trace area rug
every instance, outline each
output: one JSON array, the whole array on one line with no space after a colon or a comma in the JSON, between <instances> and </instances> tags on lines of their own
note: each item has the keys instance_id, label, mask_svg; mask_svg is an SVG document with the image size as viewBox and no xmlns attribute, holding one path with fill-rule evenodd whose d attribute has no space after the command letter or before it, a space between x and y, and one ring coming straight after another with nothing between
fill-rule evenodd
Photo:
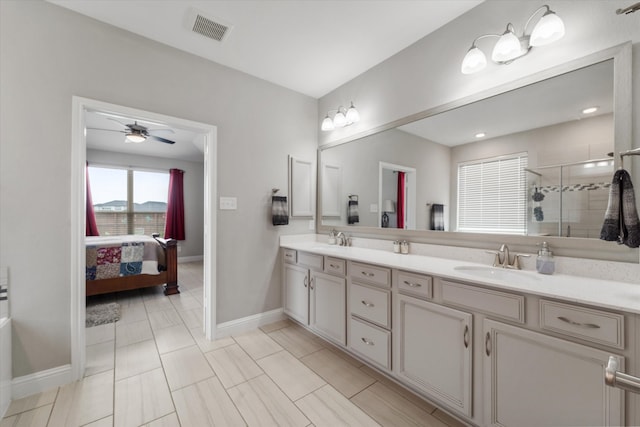
<instances>
[{"instance_id":1,"label":"area rug","mask_svg":"<svg viewBox=\"0 0 640 427\"><path fill-rule=\"evenodd\" d=\"M105 324L116 322L120 319L120 305L117 303L108 303L106 304L99 304L88 306L86 308L86 327L90 327Z\"/></svg>"}]
</instances>

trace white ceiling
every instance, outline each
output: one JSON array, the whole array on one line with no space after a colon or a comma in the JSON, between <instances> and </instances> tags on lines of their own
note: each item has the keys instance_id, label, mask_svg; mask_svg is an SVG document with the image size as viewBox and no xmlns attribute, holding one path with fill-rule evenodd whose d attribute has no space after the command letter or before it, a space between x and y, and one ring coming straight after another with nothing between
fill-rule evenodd
<instances>
[{"instance_id":1,"label":"white ceiling","mask_svg":"<svg viewBox=\"0 0 640 427\"><path fill-rule=\"evenodd\" d=\"M160 1L140 0L47 0L50 2L159 42L205 58L315 98L321 97L405 48L479 4L482 0L210 0L164 0ZM206 16L233 25L232 29L222 42L211 40L186 28L185 22L193 7Z\"/></svg>"}]
</instances>

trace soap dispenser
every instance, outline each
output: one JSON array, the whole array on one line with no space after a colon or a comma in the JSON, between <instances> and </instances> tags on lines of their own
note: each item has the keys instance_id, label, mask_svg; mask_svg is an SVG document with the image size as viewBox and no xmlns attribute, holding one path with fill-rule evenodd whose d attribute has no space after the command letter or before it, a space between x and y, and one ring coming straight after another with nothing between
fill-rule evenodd
<instances>
[{"instance_id":1,"label":"soap dispenser","mask_svg":"<svg viewBox=\"0 0 640 427\"><path fill-rule=\"evenodd\" d=\"M555 263L552 252L549 249L548 242L542 242L542 246L538 253L536 264L536 268L538 273L545 274L553 274L555 270Z\"/></svg>"}]
</instances>

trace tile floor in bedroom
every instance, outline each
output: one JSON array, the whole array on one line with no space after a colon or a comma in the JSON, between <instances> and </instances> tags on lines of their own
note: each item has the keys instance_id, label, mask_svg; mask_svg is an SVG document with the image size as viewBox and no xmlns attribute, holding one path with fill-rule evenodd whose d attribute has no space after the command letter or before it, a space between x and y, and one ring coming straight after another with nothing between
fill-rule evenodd
<instances>
[{"instance_id":1,"label":"tile floor in bedroom","mask_svg":"<svg viewBox=\"0 0 640 427\"><path fill-rule=\"evenodd\" d=\"M202 332L202 263L186 263L179 266L180 295L165 297L158 288L93 298L92 302L120 302L122 314L118 323L87 328L87 366L84 380L12 402L0 427L19 426L88 426L95 427L118 426L188 427L221 426L354 426L358 425L409 426L461 426L457 421L301 327L287 320L275 323L247 333L208 342Z\"/></svg>"}]
</instances>

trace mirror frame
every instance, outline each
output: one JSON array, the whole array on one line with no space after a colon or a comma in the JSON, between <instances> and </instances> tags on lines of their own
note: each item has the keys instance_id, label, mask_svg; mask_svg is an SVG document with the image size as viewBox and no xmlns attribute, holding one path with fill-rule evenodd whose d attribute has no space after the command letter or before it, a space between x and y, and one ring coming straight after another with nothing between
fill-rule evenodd
<instances>
[{"instance_id":1,"label":"mirror frame","mask_svg":"<svg viewBox=\"0 0 640 427\"><path fill-rule=\"evenodd\" d=\"M503 243L508 244L512 250L525 253L536 253L541 242L547 240L556 255L571 257L635 263L640 263L640 250L597 239L545 236L523 236L443 231L388 229L372 227L328 226L322 224L321 176L317 177L316 229L318 234L329 234L331 230L342 231L356 237L388 240L405 239L411 242L480 249L496 249ZM618 152L632 149L632 45L630 41L593 54L544 70L523 78L411 115L354 135L322 145L318 149L317 161L319 166L316 170L321 171L322 151L438 114L529 85L610 59L614 60L614 114L615 168L619 162Z\"/></svg>"}]
</instances>

